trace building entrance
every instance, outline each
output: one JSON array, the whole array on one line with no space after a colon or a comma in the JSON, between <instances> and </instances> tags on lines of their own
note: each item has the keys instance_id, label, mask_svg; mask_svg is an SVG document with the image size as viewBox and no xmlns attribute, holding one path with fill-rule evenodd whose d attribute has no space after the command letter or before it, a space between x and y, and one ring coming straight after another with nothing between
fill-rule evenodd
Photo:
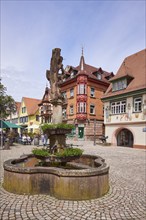
<instances>
[{"instance_id":1,"label":"building entrance","mask_svg":"<svg viewBox=\"0 0 146 220\"><path fill-rule=\"evenodd\" d=\"M83 138L84 136L84 127L79 127L78 130L78 136L79 138Z\"/></svg>"},{"instance_id":2,"label":"building entrance","mask_svg":"<svg viewBox=\"0 0 146 220\"><path fill-rule=\"evenodd\" d=\"M118 133L117 138L117 146L132 147L133 147L133 135L131 131L127 129L123 129Z\"/></svg>"}]
</instances>

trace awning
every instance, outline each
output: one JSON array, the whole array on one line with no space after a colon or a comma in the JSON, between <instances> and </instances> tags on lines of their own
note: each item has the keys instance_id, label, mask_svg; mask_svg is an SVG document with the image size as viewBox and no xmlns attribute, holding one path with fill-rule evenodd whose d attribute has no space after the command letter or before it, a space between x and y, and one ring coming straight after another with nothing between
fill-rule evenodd
<instances>
[{"instance_id":1,"label":"awning","mask_svg":"<svg viewBox=\"0 0 146 220\"><path fill-rule=\"evenodd\" d=\"M23 128L20 126L6 121L0 120L0 128Z\"/></svg>"}]
</instances>

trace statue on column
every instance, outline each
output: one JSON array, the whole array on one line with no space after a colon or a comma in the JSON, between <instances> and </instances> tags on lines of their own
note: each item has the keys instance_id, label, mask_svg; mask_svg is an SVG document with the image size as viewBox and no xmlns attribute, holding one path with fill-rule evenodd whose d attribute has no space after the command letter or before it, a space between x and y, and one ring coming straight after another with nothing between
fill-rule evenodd
<instances>
[{"instance_id":1,"label":"statue on column","mask_svg":"<svg viewBox=\"0 0 146 220\"><path fill-rule=\"evenodd\" d=\"M46 72L46 76L50 83L51 92L50 95L52 103L53 101L62 100L62 97L60 89L59 84L62 80L64 76L64 71L62 61L63 61L63 57L60 55L61 51L61 49L60 48L56 48L52 50L52 56L50 64L50 70L47 70Z\"/></svg>"},{"instance_id":2,"label":"statue on column","mask_svg":"<svg viewBox=\"0 0 146 220\"><path fill-rule=\"evenodd\" d=\"M53 107L52 123L56 124L58 123L62 123L62 110L63 96L62 96L59 83L61 83L63 79L65 74L64 75L63 63L62 65L63 58L60 54L61 50L60 48L56 48L52 50L52 56L50 64L50 70L47 70L46 72L46 76L50 83L50 91L51 89L50 96L51 100L49 101L52 103Z\"/></svg>"}]
</instances>

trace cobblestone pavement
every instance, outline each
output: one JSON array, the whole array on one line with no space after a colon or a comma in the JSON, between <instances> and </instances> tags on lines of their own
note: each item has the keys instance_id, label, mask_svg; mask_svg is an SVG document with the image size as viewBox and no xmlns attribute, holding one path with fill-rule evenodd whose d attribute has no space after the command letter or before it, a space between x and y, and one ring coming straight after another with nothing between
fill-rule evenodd
<instances>
[{"instance_id":1,"label":"cobblestone pavement","mask_svg":"<svg viewBox=\"0 0 146 220\"><path fill-rule=\"evenodd\" d=\"M109 146L105 147L97 145L93 147L93 142L72 142L75 144L82 144L81 148L83 148L85 153L96 154L104 158L110 167L110 189L107 195L101 198L85 201L75 201L59 200L48 195L35 195L31 196L25 195L17 195L6 192L1 186L0 193L0 219L5 220L28 220L64 220L114 220L142 220L146 219L145 194L144 188L145 186L145 175L146 151L144 150ZM31 152L32 146L15 146L8 150L0 150L1 168L1 181L3 176L3 170L2 165L5 160L12 158L18 158L20 155Z\"/></svg>"}]
</instances>

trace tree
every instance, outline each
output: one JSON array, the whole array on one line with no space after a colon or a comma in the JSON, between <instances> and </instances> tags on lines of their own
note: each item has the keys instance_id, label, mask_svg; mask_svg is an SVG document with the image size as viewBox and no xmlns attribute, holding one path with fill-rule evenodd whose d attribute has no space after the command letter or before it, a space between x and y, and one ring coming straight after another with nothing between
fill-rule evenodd
<instances>
[{"instance_id":1,"label":"tree","mask_svg":"<svg viewBox=\"0 0 146 220\"><path fill-rule=\"evenodd\" d=\"M0 81L0 117L1 119L5 119L7 117L11 114L16 112L16 105L15 101L12 97L12 96L6 94L6 88L1 82L1 78Z\"/></svg>"}]
</instances>

